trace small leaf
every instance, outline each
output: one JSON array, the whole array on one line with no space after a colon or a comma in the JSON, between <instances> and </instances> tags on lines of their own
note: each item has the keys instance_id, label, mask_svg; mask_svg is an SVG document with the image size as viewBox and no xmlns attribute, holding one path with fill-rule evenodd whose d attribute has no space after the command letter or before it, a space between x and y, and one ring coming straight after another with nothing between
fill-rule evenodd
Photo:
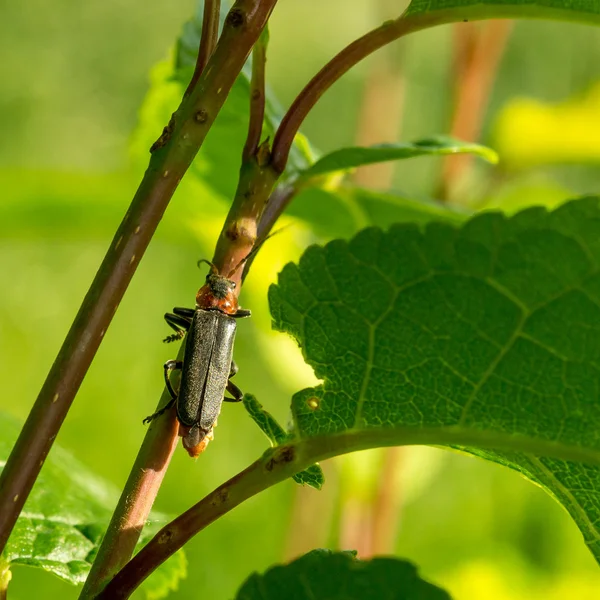
<instances>
[{"instance_id":1,"label":"small leaf","mask_svg":"<svg viewBox=\"0 0 600 600\"><path fill-rule=\"evenodd\" d=\"M500 148L504 167L527 168L546 164L569 163L581 163L598 164L600 160L600 148L596 141L600 136L600 84L596 84L585 93L556 104L547 103L533 98L513 98L503 107L498 116L494 128L494 138Z\"/></svg>"},{"instance_id":2,"label":"small leaf","mask_svg":"<svg viewBox=\"0 0 600 600\"><path fill-rule=\"evenodd\" d=\"M286 565L272 567L264 575L254 574L244 583L236 596L236 600L436 600L450 600L450 596L444 591L420 578L415 567L409 562L393 558L374 558L368 561L362 561L355 558L355 553L347 552L333 552L326 550L314 550Z\"/></svg>"},{"instance_id":3,"label":"small leaf","mask_svg":"<svg viewBox=\"0 0 600 600\"><path fill-rule=\"evenodd\" d=\"M454 139L446 136L437 136L410 143L393 143L376 145L368 147L349 147L338 150L324 156L299 175L301 182L333 172L345 171L362 166L382 162L425 156L437 156L455 154L475 154L493 163L498 162L498 156L494 151L487 147Z\"/></svg>"},{"instance_id":4,"label":"small leaf","mask_svg":"<svg viewBox=\"0 0 600 600\"><path fill-rule=\"evenodd\" d=\"M349 242L335 240L323 248L314 246L307 250L297 265L286 265L269 294L275 329L288 332L298 341L305 358L324 384L295 393L291 404L295 423L294 442L300 444L305 462L364 448L402 444L424 444L461 447L519 471L559 500L578 524L593 555L600 559L600 199L588 198L566 204L553 212L533 207L509 219L499 213L482 213L458 229L442 223L431 223L422 231L412 225L393 225L387 234L376 228L365 229Z\"/></svg>"},{"instance_id":5,"label":"small leaf","mask_svg":"<svg viewBox=\"0 0 600 600\"><path fill-rule=\"evenodd\" d=\"M243 404L253 420L268 438L273 446L277 446L289 442L290 436L272 416L271 414L264 410L261 404L257 401L255 397L249 394L245 394L243 398ZM319 490L321 489L325 481L324 475L319 465L315 464L298 473L293 476L294 481L302 485L307 485Z\"/></svg>"},{"instance_id":6,"label":"small leaf","mask_svg":"<svg viewBox=\"0 0 600 600\"><path fill-rule=\"evenodd\" d=\"M438 23L446 23L467 20L504 18L516 18L561 19L567 21L575 21L600 24L600 3L596 0L487 0L483 2L479 0L412 0L403 17L410 18L425 16L431 21L436 12L440 14Z\"/></svg>"},{"instance_id":7,"label":"small leaf","mask_svg":"<svg viewBox=\"0 0 600 600\"><path fill-rule=\"evenodd\" d=\"M26 565L43 569L72 584L79 584L85 581L118 497L118 490L91 473L66 451L54 444L11 535L1 560L10 565ZM176 589L179 579L185 576L185 559L183 553L170 559L150 577L144 587L147 598L156 599L166 596L169 590ZM19 431L19 425L5 414L0 413L0 465L4 465ZM146 543L153 533L166 522L166 518L153 514L154 524L143 532L140 544Z\"/></svg>"}]
</instances>

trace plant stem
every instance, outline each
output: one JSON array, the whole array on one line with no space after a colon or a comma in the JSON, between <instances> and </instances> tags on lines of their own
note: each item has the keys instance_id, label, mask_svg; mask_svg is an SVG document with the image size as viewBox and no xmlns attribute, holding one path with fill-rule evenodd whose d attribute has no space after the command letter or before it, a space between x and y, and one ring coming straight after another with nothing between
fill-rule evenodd
<instances>
[{"instance_id":1,"label":"plant stem","mask_svg":"<svg viewBox=\"0 0 600 600\"><path fill-rule=\"evenodd\" d=\"M262 241L269 233L277 220L293 199L298 194L300 190L292 184L287 184L279 185L274 189L260 218L258 229L258 239Z\"/></svg>"},{"instance_id":2,"label":"plant stem","mask_svg":"<svg viewBox=\"0 0 600 600\"><path fill-rule=\"evenodd\" d=\"M247 162L250 158L256 154L261 140L264 118L265 108L265 78L266 56L268 41L268 30L265 28L260 38L253 48L252 57L252 72L250 88L250 103L249 126L247 138L243 151L243 162Z\"/></svg>"},{"instance_id":3,"label":"plant stem","mask_svg":"<svg viewBox=\"0 0 600 600\"><path fill-rule=\"evenodd\" d=\"M225 274L236 283L236 292L239 293L245 269L240 268L234 271L237 266L242 264L248 256L257 242L259 222L279 176L271 167L268 160L268 144L264 143L257 151L257 156L242 164L238 186L234 201L227 217L220 235L212 262L216 265L220 272Z\"/></svg>"},{"instance_id":4,"label":"plant stem","mask_svg":"<svg viewBox=\"0 0 600 600\"><path fill-rule=\"evenodd\" d=\"M43 386L0 477L0 553L4 547L64 419L125 291L177 186L196 154L225 100L229 91L266 23L277 0L238 0L228 15L220 41L197 85L183 101L171 121L155 144L149 167L119 228Z\"/></svg>"},{"instance_id":5,"label":"plant stem","mask_svg":"<svg viewBox=\"0 0 600 600\"><path fill-rule=\"evenodd\" d=\"M220 13L220 0L205 0L204 6L202 27L198 54L194 72L184 95L187 96L194 88L214 51L217 43Z\"/></svg>"},{"instance_id":6,"label":"plant stem","mask_svg":"<svg viewBox=\"0 0 600 600\"><path fill-rule=\"evenodd\" d=\"M509 452L523 452L562 460L579 461L594 465L600 465L600 452L596 449L564 444L522 435L463 428L455 426L422 428L404 426L392 428L372 428L297 440L269 450L260 458L246 469L222 485L161 530L114 578L96 598L108 600L127 598L153 570L178 550L197 533L250 497L278 483L313 464L338 455L370 448L411 445L433 445L470 447Z\"/></svg>"},{"instance_id":7,"label":"plant stem","mask_svg":"<svg viewBox=\"0 0 600 600\"><path fill-rule=\"evenodd\" d=\"M151 423L114 512L91 569L80 595L81 599L93 598L120 569L130 560L143 528L147 521L155 498L158 492L178 441L179 424L173 409ZM158 404L157 410L167 404L172 398L165 388ZM181 343L177 359L182 361L185 345ZM177 387L176 372L172 378L173 384Z\"/></svg>"},{"instance_id":8,"label":"plant stem","mask_svg":"<svg viewBox=\"0 0 600 600\"><path fill-rule=\"evenodd\" d=\"M275 169L281 172L285 167L293 140L305 118L312 108L329 87L351 68L370 54L404 35L421 28L416 20L401 18L387 22L351 43L322 68L300 93L294 101L284 117L276 133L273 144L273 165Z\"/></svg>"}]
</instances>

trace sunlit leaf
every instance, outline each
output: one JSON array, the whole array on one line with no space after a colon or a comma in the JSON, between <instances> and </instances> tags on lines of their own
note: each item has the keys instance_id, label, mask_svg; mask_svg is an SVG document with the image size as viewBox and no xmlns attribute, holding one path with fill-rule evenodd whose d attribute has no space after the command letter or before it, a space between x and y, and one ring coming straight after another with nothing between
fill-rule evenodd
<instances>
[{"instance_id":1,"label":"sunlit leaf","mask_svg":"<svg viewBox=\"0 0 600 600\"><path fill-rule=\"evenodd\" d=\"M243 585L236 596L236 600L339 600L450 600L450 596L444 591L419 577L415 566L408 562L393 558L375 558L368 561L358 560L352 552L333 552L326 550L315 550L286 565L272 567L263 575L253 574Z\"/></svg>"},{"instance_id":2,"label":"sunlit leaf","mask_svg":"<svg viewBox=\"0 0 600 600\"><path fill-rule=\"evenodd\" d=\"M507 167L522 168L546 164L567 163L591 163L596 164L600 162L600 146L597 141L600 137L600 85L596 85L585 94L557 104L549 104L535 99L517 98L511 100L501 111L497 119L494 130L494 139L501 152L503 162Z\"/></svg>"},{"instance_id":3,"label":"sunlit leaf","mask_svg":"<svg viewBox=\"0 0 600 600\"><path fill-rule=\"evenodd\" d=\"M440 22L448 22L472 19L518 18L559 19L573 21L587 22L596 24L600 23L600 4L595 0L476 0L412 0L405 14L409 17L415 17L440 13Z\"/></svg>"},{"instance_id":4,"label":"sunlit leaf","mask_svg":"<svg viewBox=\"0 0 600 600\"><path fill-rule=\"evenodd\" d=\"M243 404L251 417L267 437L273 446L279 445L289 441L290 436L272 416L272 415L263 409L262 405L258 402L254 396L246 394L243 399ZM300 472L295 474L293 478L296 482L302 485L308 485L316 489L321 489L325 481L324 475L319 465L315 464Z\"/></svg>"},{"instance_id":5,"label":"sunlit leaf","mask_svg":"<svg viewBox=\"0 0 600 600\"><path fill-rule=\"evenodd\" d=\"M474 154L493 163L498 162L498 156L492 149L476 144L468 143L445 136L437 136L410 143L395 143L381 144L368 147L348 147L337 150L324 156L306 170L300 173L300 180L304 181L334 172L349 170L358 167L382 162L426 156L436 156L456 154Z\"/></svg>"},{"instance_id":6,"label":"sunlit leaf","mask_svg":"<svg viewBox=\"0 0 600 600\"><path fill-rule=\"evenodd\" d=\"M387 233L375 228L365 229L349 242L337 240L324 247L311 246L297 265L287 264L269 295L275 328L290 333L298 342L306 359L323 385L297 392L292 401L296 437L306 461L369 447L403 444L456 445L517 470L549 491L568 510L580 528L593 555L600 560L600 292L600 207L597 197L569 203L550 213L540 208L529 209L509 219L496 212L476 216L459 229L446 224L429 224L423 231L411 225L393 225Z\"/></svg>"}]
</instances>

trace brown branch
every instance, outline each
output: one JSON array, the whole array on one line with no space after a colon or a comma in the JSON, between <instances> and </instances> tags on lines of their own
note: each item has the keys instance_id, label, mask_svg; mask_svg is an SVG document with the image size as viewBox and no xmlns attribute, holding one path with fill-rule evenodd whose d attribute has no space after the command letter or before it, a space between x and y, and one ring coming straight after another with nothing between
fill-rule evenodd
<instances>
[{"instance_id":1,"label":"brown branch","mask_svg":"<svg viewBox=\"0 0 600 600\"><path fill-rule=\"evenodd\" d=\"M125 291L177 186L196 154L235 80L266 23L277 0L238 0L228 15L220 41L196 87L184 100L154 147L150 165L119 228L14 447L0 476L0 551L3 549L64 419Z\"/></svg>"},{"instance_id":2,"label":"brown branch","mask_svg":"<svg viewBox=\"0 0 600 600\"><path fill-rule=\"evenodd\" d=\"M204 6L202 27L198 54L194 72L184 96L187 96L194 88L214 51L217 43L220 13L220 0L205 0Z\"/></svg>"},{"instance_id":3,"label":"brown branch","mask_svg":"<svg viewBox=\"0 0 600 600\"><path fill-rule=\"evenodd\" d=\"M130 560L157 495L178 442L179 423L175 411L171 410L153 421L148 430L114 512L80 596L81 600L92 598L99 593L109 580ZM157 409L166 405L172 399L166 388L161 396ZM182 343L177 359L182 361L184 348ZM173 383L177 386L176 373L173 378Z\"/></svg>"},{"instance_id":4,"label":"brown branch","mask_svg":"<svg viewBox=\"0 0 600 600\"><path fill-rule=\"evenodd\" d=\"M238 186L235 198L220 235L212 262L216 265L221 273L229 273L248 256L258 241L258 229L261 218L279 176L271 167L268 162L268 146L266 142L259 147L256 158L252 158L242 165ZM236 291L239 295L245 269L239 269L230 277L237 284Z\"/></svg>"}]
</instances>

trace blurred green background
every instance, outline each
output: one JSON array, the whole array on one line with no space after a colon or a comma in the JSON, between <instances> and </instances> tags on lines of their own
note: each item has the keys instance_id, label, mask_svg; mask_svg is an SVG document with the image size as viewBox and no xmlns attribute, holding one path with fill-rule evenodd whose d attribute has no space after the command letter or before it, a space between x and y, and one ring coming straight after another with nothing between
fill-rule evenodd
<instances>
[{"instance_id":1,"label":"blurred green background","mask_svg":"<svg viewBox=\"0 0 600 600\"><path fill-rule=\"evenodd\" d=\"M183 24L195 11L193 0L166 3L149 0L143 7L119 0L89 3L31 1L3 5L0 23L0 195L0 328L1 410L24 420L146 166L130 159L129 144L148 85L151 66L166 58ZM448 589L456 600L597 599L600 573L570 517L547 495L509 470L465 456L433 449L404 449L392 459L397 525L391 543L396 553L415 562L426 577ZM464 206L515 208L542 203L551 206L569 197L600 191L600 92L600 30L561 23L519 22L511 32L485 115L480 141L498 149L504 162L495 170L477 165L451 198ZM199 184L186 183L176 195L120 307L59 436L57 442L116 487L123 485L143 436L142 418L153 411L162 387L162 363L177 351L159 342L169 331L161 316L172 307L191 305L203 276L196 267L197 258L209 257L228 205ZM204 531L186 547L189 574L171 597L229 599L248 575L321 544L334 548L368 533L382 471L389 457L381 451L325 464L328 481L323 492L299 489L291 480L252 499ZM315 147L323 151L354 143L364 120L364 85L385 64L388 78L402 83L403 112L384 114L385 141L449 133L452 110L452 27L443 27L415 35L354 69L325 95L302 129ZM283 422L287 421L290 394L314 380L291 341L271 332L265 290L280 268L317 237L307 224L299 224L277 238L256 262L241 301L253 310L254 318L240 324L236 346L237 384L254 395ZM400 11L396 0L281 1L272 18L268 81L285 107L316 70L347 42ZM261 454L268 443L240 406L224 406L214 442L197 463L178 450L156 503L157 510L177 515ZM439 189L442 160L422 159L395 166L390 186L413 198L435 197ZM10 592L13 599L37 598L42 585L45 598L77 598L78 590L39 570L16 567Z\"/></svg>"}]
</instances>

